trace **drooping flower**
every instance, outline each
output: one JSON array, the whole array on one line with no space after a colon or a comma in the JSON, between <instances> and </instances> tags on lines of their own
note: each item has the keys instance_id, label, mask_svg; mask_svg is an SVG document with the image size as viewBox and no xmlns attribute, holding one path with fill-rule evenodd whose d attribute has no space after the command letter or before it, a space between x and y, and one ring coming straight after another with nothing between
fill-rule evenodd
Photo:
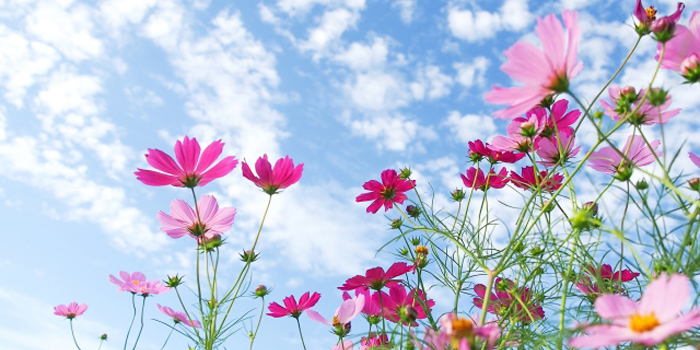
<instances>
[{"instance_id":1,"label":"drooping flower","mask_svg":"<svg viewBox=\"0 0 700 350\"><path fill-rule=\"evenodd\" d=\"M615 174L622 171L631 170L632 167L641 167L650 164L654 161L654 151L660 144L659 140L650 141L651 149L646 144L642 136L636 135L628 137L627 141L624 146L617 151L611 147L605 147L591 154L588 166L596 170L611 174Z\"/></svg>"},{"instance_id":2,"label":"drooping flower","mask_svg":"<svg viewBox=\"0 0 700 350\"><path fill-rule=\"evenodd\" d=\"M427 313L429 313L436 303L433 300L427 299L423 291L416 287L408 292L403 285L398 284L389 287L389 294L382 291L373 295L373 302L383 306L383 314L386 319L396 323L400 322L407 325L418 325L414 320L427 318Z\"/></svg>"},{"instance_id":3,"label":"drooping flower","mask_svg":"<svg viewBox=\"0 0 700 350\"><path fill-rule=\"evenodd\" d=\"M694 152L689 152L689 157L692 162L698 167L700 168L700 157L693 153Z\"/></svg>"},{"instance_id":4,"label":"drooping flower","mask_svg":"<svg viewBox=\"0 0 700 350\"><path fill-rule=\"evenodd\" d=\"M284 307L275 302L270 303L268 307L270 313L267 313L268 316L280 318L288 315L292 317L297 318L306 310L312 307L317 303L321 296L319 293L315 292L310 297L310 292L307 292L301 296L298 303L297 302L293 295L283 299Z\"/></svg>"},{"instance_id":5,"label":"drooping flower","mask_svg":"<svg viewBox=\"0 0 700 350\"><path fill-rule=\"evenodd\" d=\"M640 0L637 1L634 11L634 15L639 22L635 24L635 28L638 33L642 35L648 34L651 32L651 28L654 22L657 21L657 12L653 5L648 8L644 8ZM677 11L668 17L674 22L678 22L685 7L683 3L679 2L678 5Z\"/></svg>"},{"instance_id":6,"label":"drooping flower","mask_svg":"<svg viewBox=\"0 0 700 350\"><path fill-rule=\"evenodd\" d=\"M268 160L266 153L257 160L255 166L256 171L259 177L255 176L246 162L242 162L242 172L244 177L253 182L256 186L261 188L266 193L272 195L278 193L278 190L285 189L295 183L301 178L303 170L303 163L299 164L295 167L292 159L287 156L285 158L281 158L274 164L274 169Z\"/></svg>"},{"instance_id":7,"label":"drooping flower","mask_svg":"<svg viewBox=\"0 0 700 350\"><path fill-rule=\"evenodd\" d=\"M212 167L211 166L222 153L224 143L219 140L213 142L202 152L199 144L196 139L185 136L184 140L176 142L174 149L177 162L170 156L158 149L148 149L146 159L149 164L161 172L139 169L134 173L140 181L147 185L156 186L172 185L178 187L190 187L203 186L215 179L225 176L233 170L239 161L233 156L228 156Z\"/></svg>"},{"instance_id":8,"label":"drooping flower","mask_svg":"<svg viewBox=\"0 0 700 350\"><path fill-rule=\"evenodd\" d=\"M72 319L83 314L88 308L86 304L79 305L75 302L71 302L71 303L67 305L59 305L54 307L54 314L58 316L66 317L68 319Z\"/></svg>"},{"instance_id":9,"label":"drooping flower","mask_svg":"<svg viewBox=\"0 0 700 350\"><path fill-rule=\"evenodd\" d=\"M158 309L164 314L172 318L176 324L181 323L187 326L197 328L201 328L201 323L196 320L190 320L184 312L175 311L169 307L162 306L159 304L157 304Z\"/></svg>"},{"instance_id":10,"label":"drooping flower","mask_svg":"<svg viewBox=\"0 0 700 350\"><path fill-rule=\"evenodd\" d=\"M677 25L674 33L674 37L665 44L665 52L661 63L661 67L671 70L678 71L687 78L691 68L695 73L694 78L698 79L700 74L698 71L698 55L700 55L700 11L694 11L691 16L688 27L681 25ZM662 44L658 44L657 49L656 60L659 60L662 48ZM691 57L696 54L695 58ZM685 67L685 72L682 71Z\"/></svg>"},{"instance_id":11,"label":"drooping flower","mask_svg":"<svg viewBox=\"0 0 700 350\"><path fill-rule=\"evenodd\" d=\"M485 191L491 188L501 189L508 183L507 173L508 174L506 167L501 169L498 174L492 168L487 177L482 170L472 167L467 170L466 175L461 173L461 177L465 186L470 188L474 188L480 190Z\"/></svg>"},{"instance_id":12,"label":"drooping flower","mask_svg":"<svg viewBox=\"0 0 700 350\"><path fill-rule=\"evenodd\" d=\"M640 107L639 103L646 92L646 89L641 89L638 93L634 92L626 95L618 85L612 85L608 90L610 98L610 102L603 100L601 102L607 114L617 121L627 117L628 122L634 125L648 125L660 123L665 123L671 118L679 114L681 109L675 109L666 111L670 106L673 98L668 94L666 101L659 106L655 106L650 103L650 99L646 98ZM630 112L637 111L629 118Z\"/></svg>"},{"instance_id":13,"label":"drooping flower","mask_svg":"<svg viewBox=\"0 0 700 350\"><path fill-rule=\"evenodd\" d=\"M331 322L327 320L317 312L313 310L307 310L306 312L308 317L315 321L334 327L334 332L342 338L350 332L350 323L362 310L365 304L364 295L358 295L357 297L346 300L344 300L340 307L336 310Z\"/></svg>"},{"instance_id":14,"label":"drooping flower","mask_svg":"<svg viewBox=\"0 0 700 350\"><path fill-rule=\"evenodd\" d=\"M187 202L178 199L171 202L171 216L159 210L158 219L163 227L160 229L165 232L172 238L177 239L186 235L198 239L204 238L211 239L218 235L220 235L231 228L236 214L236 209L232 207L223 208L219 208L218 203L215 197L211 195L204 195L198 200L196 212Z\"/></svg>"},{"instance_id":15,"label":"drooping flower","mask_svg":"<svg viewBox=\"0 0 700 350\"><path fill-rule=\"evenodd\" d=\"M534 167L530 166L521 169L521 174L516 173L515 171L511 171L510 180L515 186L525 190L532 190L534 191L538 189L544 192L553 192L557 190L561 187L563 180L563 176L558 173L548 175L548 171L540 171L537 175L535 172Z\"/></svg>"},{"instance_id":16,"label":"drooping flower","mask_svg":"<svg viewBox=\"0 0 700 350\"><path fill-rule=\"evenodd\" d=\"M539 143L536 153L542 160L538 162L548 167L552 167L560 163L563 165L567 161L575 156L579 153L581 147L574 147L575 136L570 136L562 132L559 137L555 136L551 138L542 138Z\"/></svg>"},{"instance_id":17,"label":"drooping flower","mask_svg":"<svg viewBox=\"0 0 700 350\"><path fill-rule=\"evenodd\" d=\"M415 185L415 180L402 179L394 169L387 169L382 172L381 177L382 183L375 180L368 181L363 184L363 188L371 192L361 194L355 198L357 202L373 201L367 209L367 213L376 213L383 205L386 212L393 207L393 203L397 203L401 204L408 198L404 192L411 190Z\"/></svg>"},{"instance_id":18,"label":"drooping flower","mask_svg":"<svg viewBox=\"0 0 700 350\"><path fill-rule=\"evenodd\" d=\"M367 270L365 275L357 275L348 279L339 289L342 290L353 290L359 288L366 290L369 288L376 290L381 290L384 286L391 287L398 284L401 281L395 278L412 270L411 266L404 262L395 263L385 272L382 267L371 268Z\"/></svg>"},{"instance_id":19,"label":"drooping flower","mask_svg":"<svg viewBox=\"0 0 700 350\"><path fill-rule=\"evenodd\" d=\"M524 84L524 86L506 88L494 87L492 91L485 95L486 101L491 103L506 104L511 107L498 111L494 115L498 118L513 118L523 114L539 105L543 100L551 95L568 91L569 83L580 71L583 67L583 63L577 59L577 54L580 31L577 23L578 13L564 10L561 15L567 30L566 36L561 23L552 13L543 19L538 18L535 30L542 45L541 49L532 44L520 41L504 52L508 60L500 69L508 74L511 78Z\"/></svg>"},{"instance_id":20,"label":"drooping flower","mask_svg":"<svg viewBox=\"0 0 700 350\"><path fill-rule=\"evenodd\" d=\"M625 291L620 285L621 283L628 282L640 275L640 273L632 271L628 269L613 272L612 267L608 264L604 264L599 268L597 269L593 266L588 266L585 271L590 276L583 276L575 286L585 295L591 295L595 297L603 294L603 291L610 291L615 294L618 294Z\"/></svg>"},{"instance_id":21,"label":"drooping flower","mask_svg":"<svg viewBox=\"0 0 700 350\"><path fill-rule=\"evenodd\" d=\"M515 321L530 322L540 319L544 317L544 311L540 304L532 300L533 296L529 288L525 287L516 287L515 283L508 279L497 278L494 287L495 292L491 293L487 311L502 317L508 317ZM482 284L478 284L473 288L478 297L473 299L474 305L480 308L483 306L484 298L486 294L486 286Z\"/></svg>"},{"instance_id":22,"label":"drooping flower","mask_svg":"<svg viewBox=\"0 0 700 350\"><path fill-rule=\"evenodd\" d=\"M120 271L119 274L121 280L110 274L109 276L110 282L118 286L118 291L122 292L125 291L130 292L133 294L140 294L145 297L152 295L165 293L171 289L161 282L162 281L156 280L146 281L146 276L140 272L134 272L130 274L124 271Z\"/></svg>"},{"instance_id":23,"label":"drooping flower","mask_svg":"<svg viewBox=\"0 0 700 350\"><path fill-rule=\"evenodd\" d=\"M605 294L597 298L594 305L597 313L602 318L612 322L608 324L602 324L585 327L585 335L574 337L569 341L569 346L577 348L596 348L609 346L629 341L647 346L652 346L660 343L670 336L684 332L700 325L700 308L696 308L685 314L679 315L690 296L690 281L685 275L675 274L669 276L665 273L661 273L657 278L649 284L638 302L624 296L613 294Z\"/></svg>"}]
</instances>

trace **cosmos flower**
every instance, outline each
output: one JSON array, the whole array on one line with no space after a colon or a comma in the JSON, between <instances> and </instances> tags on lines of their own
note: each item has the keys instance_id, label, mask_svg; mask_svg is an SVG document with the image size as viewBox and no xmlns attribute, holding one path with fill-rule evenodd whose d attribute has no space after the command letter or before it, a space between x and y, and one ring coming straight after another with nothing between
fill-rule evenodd
<instances>
[{"instance_id":1,"label":"cosmos flower","mask_svg":"<svg viewBox=\"0 0 700 350\"><path fill-rule=\"evenodd\" d=\"M363 184L363 188L371 192L361 194L355 198L357 202L373 201L367 209L367 213L376 213L383 205L386 212L393 207L393 203L397 203L402 204L407 198L405 192L411 190L415 185L415 181L400 178L396 171L392 169L387 169L382 172L381 177L382 183L375 180L371 180Z\"/></svg>"},{"instance_id":2,"label":"cosmos flower","mask_svg":"<svg viewBox=\"0 0 700 350\"><path fill-rule=\"evenodd\" d=\"M646 89L641 89L638 94L634 92L627 94L617 85L612 85L608 90L610 101L600 100L606 112L613 119L618 121L627 116L632 112L636 110L635 114L627 119L632 125L648 125L660 123L665 123L671 118L679 114L681 110L679 109L667 110L670 106L673 98L668 94L666 101L659 106L652 105L649 98L645 99L641 106L638 104L646 92Z\"/></svg>"},{"instance_id":3,"label":"cosmos flower","mask_svg":"<svg viewBox=\"0 0 700 350\"><path fill-rule=\"evenodd\" d=\"M236 214L236 209L232 207L223 208L219 208L218 203L215 197L211 195L204 195L198 200L196 212L187 202L178 199L171 202L171 216L159 210L158 219L163 227L160 229L165 232L172 238L177 239L187 235L191 237L199 239L202 237L209 239L213 238L217 235L220 235L231 228Z\"/></svg>"},{"instance_id":4,"label":"cosmos flower","mask_svg":"<svg viewBox=\"0 0 700 350\"><path fill-rule=\"evenodd\" d=\"M650 164L654 161L654 155L653 151L660 145L660 140L650 141L651 149L646 144L642 136L636 135L628 137L627 141L624 146L617 151L610 147L605 147L591 154L588 166L596 170L611 174L615 174L622 170L634 167L641 167Z\"/></svg>"},{"instance_id":5,"label":"cosmos flower","mask_svg":"<svg viewBox=\"0 0 700 350\"><path fill-rule=\"evenodd\" d=\"M511 171L510 180L515 186L525 190L535 190L539 189L544 192L553 192L557 190L561 187L563 180L563 176L557 173L549 175L547 171L540 171L536 176L534 168L535 167L529 166L521 169L521 174L516 173L515 171Z\"/></svg>"},{"instance_id":6,"label":"cosmos flower","mask_svg":"<svg viewBox=\"0 0 700 350\"><path fill-rule=\"evenodd\" d=\"M504 52L508 61L501 66L501 70L508 74L511 78L520 82L525 85L510 88L494 87L492 91L485 95L486 101L491 103L506 104L510 106L493 114L498 118L513 118L523 114L536 107L546 98L554 94L565 92L569 87L569 83L580 71L583 67L583 63L577 59L577 54L580 31L577 23L578 13L564 10L561 15L567 30L566 35L562 24L552 13L543 19L538 18L535 30L542 45L542 49L532 44L520 41Z\"/></svg>"},{"instance_id":7,"label":"cosmos flower","mask_svg":"<svg viewBox=\"0 0 700 350\"><path fill-rule=\"evenodd\" d=\"M562 133L551 138L544 138L540 139L536 153L542 160L538 162L548 167L553 167L561 162L562 166L567 161L575 156L579 153L581 147L574 147L575 137L574 135L569 135L565 133Z\"/></svg>"},{"instance_id":8,"label":"cosmos flower","mask_svg":"<svg viewBox=\"0 0 700 350\"><path fill-rule=\"evenodd\" d=\"M267 313L268 316L279 318L286 316L297 318L306 310L312 307L317 303L321 296L319 293L315 292L310 297L310 292L307 292L301 296L298 303L297 302L293 295L283 299L284 307L275 302L270 303L268 307L270 313Z\"/></svg>"},{"instance_id":9,"label":"cosmos flower","mask_svg":"<svg viewBox=\"0 0 700 350\"><path fill-rule=\"evenodd\" d=\"M488 323L485 325L480 325L472 319L462 317L452 313L446 313L439 319L440 329L437 334L430 328L430 332L426 331L426 345L433 346L428 349L471 350L473 344L477 349L482 349L481 343L485 343L485 349L492 349L496 341L500 336L500 330L496 323Z\"/></svg>"},{"instance_id":10,"label":"cosmos flower","mask_svg":"<svg viewBox=\"0 0 700 350\"><path fill-rule=\"evenodd\" d=\"M165 293L171 289L164 285L161 281L157 280L146 281L146 276L140 272L129 273L121 270L119 273L121 280L110 274L109 276L110 282L118 286L118 292L127 291L133 294L140 294L145 297L152 295Z\"/></svg>"},{"instance_id":11,"label":"cosmos flower","mask_svg":"<svg viewBox=\"0 0 700 350\"><path fill-rule=\"evenodd\" d=\"M491 148L489 144L479 140L475 140L468 143L469 150L468 155L473 162L477 162L485 158L492 164L496 164L500 162L507 163L514 163L523 158L526 154L522 153L517 153L510 151L500 151Z\"/></svg>"},{"instance_id":12,"label":"cosmos flower","mask_svg":"<svg viewBox=\"0 0 700 350\"><path fill-rule=\"evenodd\" d=\"M201 328L201 325L199 321L195 320L190 321L187 316L184 312L176 311L168 307L161 306L160 304L157 304L158 309L164 314L172 318L176 324L181 323L185 325L190 327Z\"/></svg>"},{"instance_id":13,"label":"cosmos flower","mask_svg":"<svg viewBox=\"0 0 700 350\"><path fill-rule=\"evenodd\" d=\"M376 290L381 290L384 286L391 287L398 284L401 281L395 278L412 270L411 266L404 262L395 263L385 272L382 267L371 268L367 270L365 276L359 275L350 278L340 287L337 289L344 290L353 290L359 288L361 288L365 290L369 288Z\"/></svg>"},{"instance_id":14,"label":"cosmos flower","mask_svg":"<svg viewBox=\"0 0 700 350\"><path fill-rule=\"evenodd\" d=\"M644 8L642 4L641 0L637 0L637 2L633 14L637 18L638 22L636 25L636 31L642 34L647 34L650 32L652 25L657 19L657 12L653 5L648 8ZM682 12L686 6L681 2L679 2L676 12L667 17L676 23L680 19Z\"/></svg>"},{"instance_id":15,"label":"cosmos flower","mask_svg":"<svg viewBox=\"0 0 700 350\"><path fill-rule=\"evenodd\" d=\"M483 170L472 167L467 170L466 174L461 174L462 181L466 187L473 188L484 191L488 190L490 188L495 188L497 189L502 188L507 184L508 180L507 176L508 172L506 168L502 168L497 175L492 168L487 176L485 176Z\"/></svg>"},{"instance_id":16,"label":"cosmos flower","mask_svg":"<svg viewBox=\"0 0 700 350\"><path fill-rule=\"evenodd\" d=\"M383 314L386 319L396 323L410 324L416 326L415 320L427 318L427 313L434 307L435 303L433 300L426 299L424 292L418 288L407 291L403 285L398 284L389 287L389 294L382 291L373 295L373 301L375 304L382 305L384 310ZM413 315L409 315L408 307L412 307L415 312Z\"/></svg>"},{"instance_id":17,"label":"cosmos flower","mask_svg":"<svg viewBox=\"0 0 700 350\"><path fill-rule=\"evenodd\" d=\"M689 279L685 275L661 273L658 277L648 285L639 302L617 294L605 294L597 298L595 302L595 309L600 317L612 322L608 324L602 324L585 327L585 335L574 337L569 341L569 346L577 348L596 348L609 346L629 341L647 346L653 346L662 342L671 335L682 333L700 325L700 308L696 308L685 314L679 315L691 296Z\"/></svg>"},{"instance_id":18,"label":"cosmos flower","mask_svg":"<svg viewBox=\"0 0 700 350\"><path fill-rule=\"evenodd\" d=\"M211 166L222 153L224 143L219 140L212 143L202 152L199 144L195 138L190 139L186 135L183 141L177 141L174 148L177 162L170 156L158 149L148 149L146 159L149 164L161 172L139 169L134 173L139 181L147 185L156 186L163 186L168 185L193 188L197 186L203 186L215 179L225 176L235 168L238 162L234 156L228 156L212 167Z\"/></svg>"},{"instance_id":19,"label":"cosmos flower","mask_svg":"<svg viewBox=\"0 0 700 350\"><path fill-rule=\"evenodd\" d=\"M355 298L344 300L339 308L335 312L331 322L327 320L317 312L313 310L307 310L306 312L309 318L315 321L334 327L336 334L342 337L348 334L350 330L350 323L362 310L365 304L365 300L364 295L360 294Z\"/></svg>"},{"instance_id":20,"label":"cosmos flower","mask_svg":"<svg viewBox=\"0 0 700 350\"><path fill-rule=\"evenodd\" d=\"M67 305L59 305L54 307L54 314L58 316L66 317L68 319L72 319L83 314L88 308L86 304L79 305L75 302L73 302Z\"/></svg>"},{"instance_id":21,"label":"cosmos flower","mask_svg":"<svg viewBox=\"0 0 700 350\"><path fill-rule=\"evenodd\" d=\"M516 321L529 322L540 319L544 317L544 311L540 304L533 301L530 289L526 287L516 287L514 283L508 279L497 278L494 285L494 290L491 294L487 311L500 316L509 317ZM486 286L482 284L478 284L473 288L478 297L473 299L474 305L480 308L483 306L484 298L486 294ZM523 305L527 306L524 309Z\"/></svg>"},{"instance_id":22,"label":"cosmos flower","mask_svg":"<svg viewBox=\"0 0 700 350\"><path fill-rule=\"evenodd\" d=\"M591 276L583 276L575 286L585 295L590 295L597 296L602 294L602 290L612 290L613 294L618 294L624 291L624 289L618 285L621 283L628 282L639 276L641 274L627 269L613 272L612 267L608 264L603 264L600 268L596 269L593 265L587 267L585 272Z\"/></svg>"},{"instance_id":23,"label":"cosmos flower","mask_svg":"<svg viewBox=\"0 0 700 350\"><path fill-rule=\"evenodd\" d=\"M278 159L273 168L268 160L266 153L263 156L257 159L255 166L256 171L259 177L255 176L246 162L242 162L242 172L244 177L251 181L257 186L261 188L266 193L271 195L278 193L278 190L285 189L295 183L301 178L303 170L303 162L295 167L292 159L287 157Z\"/></svg>"},{"instance_id":24,"label":"cosmos flower","mask_svg":"<svg viewBox=\"0 0 700 350\"><path fill-rule=\"evenodd\" d=\"M663 59L661 63L661 67L671 70L678 71L685 76L689 73L689 69L693 69L697 70L698 60L698 55L700 55L700 11L694 11L689 21L688 27L681 25L677 25L674 32L674 37L665 43L665 51ZM662 48L662 45L658 44L656 58L658 62Z\"/></svg>"}]
</instances>

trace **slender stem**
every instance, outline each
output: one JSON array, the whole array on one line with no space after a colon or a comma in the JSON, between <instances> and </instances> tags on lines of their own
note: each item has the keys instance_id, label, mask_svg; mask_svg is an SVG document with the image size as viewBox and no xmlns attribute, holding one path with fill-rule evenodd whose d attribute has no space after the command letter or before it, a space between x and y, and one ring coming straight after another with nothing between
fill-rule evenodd
<instances>
[{"instance_id":1,"label":"slender stem","mask_svg":"<svg viewBox=\"0 0 700 350\"><path fill-rule=\"evenodd\" d=\"M73 340L75 345L78 350L82 350L81 349L78 344L74 333L73 324L73 319L70 319L70 327Z\"/></svg>"},{"instance_id":2,"label":"slender stem","mask_svg":"<svg viewBox=\"0 0 700 350\"><path fill-rule=\"evenodd\" d=\"M98 350L99 350L101 349L103 344L105 340L106 339L101 339L99 346L98 345Z\"/></svg>"},{"instance_id":3,"label":"slender stem","mask_svg":"<svg viewBox=\"0 0 700 350\"><path fill-rule=\"evenodd\" d=\"M132 292L132 302L133 314L130 325L127 332L125 340L123 349L126 350L127 345L131 329L132 329L136 316L136 311L137 313L135 302L135 296L136 294Z\"/></svg>"},{"instance_id":4,"label":"slender stem","mask_svg":"<svg viewBox=\"0 0 700 350\"><path fill-rule=\"evenodd\" d=\"M171 327L171 330L166 338L164 343L160 350L166 349L165 348L165 347L174 330L174 327Z\"/></svg>"},{"instance_id":5,"label":"slender stem","mask_svg":"<svg viewBox=\"0 0 700 350\"><path fill-rule=\"evenodd\" d=\"M299 332L303 348L306 350L305 344L304 341L302 332L300 322L298 317L296 318L295 318L297 322Z\"/></svg>"},{"instance_id":6,"label":"slender stem","mask_svg":"<svg viewBox=\"0 0 700 350\"><path fill-rule=\"evenodd\" d=\"M486 272L488 276L487 286L482 304L482 308L480 317L479 321L479 325L483 325L486 317L486 313L488 309L488 305L490 301L491 291L493 287L495 275L496 275L496 271L492 271L487 269Z\"/></svg>"},{"instance_id":7,"label":"slender stem","mask_svg":"<svg viewBox=\"0 0 700 350\"><path fill-rule=\"evenodd\" d=\"M255 330L251 335L250 344L249 349L252 350L254 341L257 335L263 316L265 303L264 299L264 295L262 298L261 296L261 310L257 324Z\"/></svg>"},{"instance_id":8,"label":"slender stem","mask_svg":"<svg viewBox=\"0 0 700 350\"><path fill-rule=\"evenodd\" d=\"M144 315L146 296L143 296L140 321L140 327L136 340L132 349L133 350L135 350L143 330L144 326Z\"/></svg>"}]
</instances>

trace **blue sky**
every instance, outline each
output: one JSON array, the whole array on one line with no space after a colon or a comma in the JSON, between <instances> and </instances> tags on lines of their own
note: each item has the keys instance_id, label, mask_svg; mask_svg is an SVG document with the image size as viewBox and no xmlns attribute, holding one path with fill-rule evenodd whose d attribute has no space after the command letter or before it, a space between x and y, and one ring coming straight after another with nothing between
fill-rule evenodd
<instances>
[{"instance_id":1,"label":"blue sky","mask_svg":"<svg viewBox=\"0 0 700 350\"><path fill-rule=\"evenodd\" d=\"M327 316L340 304L338 287L348 278L378 264L386 267L395 259L388 253L374 253L390 236L384 216L365 214L366 204L354 203L364 181L378 178L383 169L411 165L419 184L433 184L437 204L450 208L447 192L462 185L458 174L467 170L466 142L505 133L504 123L489 116L500 107L484 103L483 95L492 85L511 86L510 79L497 68L504 62L502 51L520 39L535 42L534 19L565 8L578 10L582 36L579 54L586 67L572 83L576 92L590 100L635 42L630 16L635 1L549 1L287 0L269 1L145 0L0 0L0 197L5 241L0 247L0 293L0 342L5 349L72 349L67 321L52 315L54 305L76 301L90 306L75 324L85 348L96 348L97 336L106 331L113 339L103 349L119 349L130 317L129 296L117 293L107 276L121 271L143 271L151 280L177 273L194 276L191 241L169 239L160 229L155 215L175 198L190 199L184 189L144 187L133 174L137 167L148 168L143 155L149 147L172 153L173 143L187 134L205 144L220 138L226 143L223 153L253 162L265 152L274 159L287 155L305 164L302 180L274 199L269 219L260 242L261 260L254 265L252 283L273 287L269 302L310 290L323 293L317 310ZM222 261L231 279L240 265L236 254L251 244L267 197L241 176L240 165L227 177L200 189L199 194L215 194L221 204L239 209ZM697 86L682 86L675 72L661 71L658 84L671 89L675 106L684 110L665 127L669 147L700 151L696 133L700 108ZM641 87L652 75L656 45L647 37L617 83ZM264 318L259 349L298 343L293 320ZM309 349L329 349L336 339L323 326L302 318ZM168 330L148 320L143 349L159 348ZM177 308L174 293L151 299L146 318L166 319L157 312L155 302ZM592 131L584 128L576 139L585 147L595 141ZM660 15L675 10L675 1L656 1ZM680 23L686 23L692 10L700 8L700 0L690 0ZM245 330L231 337L231 349L247 343ZM694 170L687 158L680 157L680 168ZM184 348L185 341L175 337L170 346ZM501 192L500 199L513 195L513 190ZM239 311L258 306L245 303Z\"/></svg>"}]
</instances>

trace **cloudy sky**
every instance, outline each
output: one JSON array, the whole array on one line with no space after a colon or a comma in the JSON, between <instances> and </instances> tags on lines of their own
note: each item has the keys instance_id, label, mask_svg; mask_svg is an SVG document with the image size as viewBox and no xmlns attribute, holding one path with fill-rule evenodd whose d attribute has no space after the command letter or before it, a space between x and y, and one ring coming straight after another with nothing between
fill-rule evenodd
<instances>
[{"instance_id":1,"label":"cloudy sky","mask_svg":"<svg viewBox=\"0 0 700 350\"><path fill-rule=\"evenodd\" d=\"M0 0L0 197L5 241L0 246L0 342L3 348L17 350L72 349L67 321L52 315L54 305L77 301L90 307L74 324L84 349L96 348L99 334L108 333L111 339L103 349L120 349L130 317L130 298L108 282L109 273L142 271L152 280L180 272L192 281L194 256L191 240L170 240L161 230L155 215L174 199L190 199L183 189L146 187L134 178L136 168L149 168L143 156L148 148L159 148L171 154L175 141L187 134L205 144L221 138L226 144L223 153L253 162L265 152L273 159L288 155L305 167L301 181L274 199L269 220L259 244L262 259L255 264L251 283L273 287L269 302L310 290L323 293L317 310L329 315L339 304L338 285L367 268L393 262L392 254L375 252L390 236L384 216L365 214L366 204L354 203L364 181L378 178L382 170L410 165L425 193L429 182L438 193L435 201L449 207L447 192L462 185L458 174L467 169L466 142L505 133L504 123L489 116L500 107L484 103L483 94L494 85L509 86L513 82L498 69L504 61L503 51L518 40L537 42L533 27L537 18L565 8L578 10L582 36L579 54L586 67L572 84L581 97L590 100L635 42L630 16L635 1L587 0L538 1L396 0L94 0ZM236 206L238 213L221 261L225 276L232 279L240 266L236 253L250 246L267 197L241 176L239 165L229 176L201 188L199 194L214 194L224 206ZM677 73L662 71L658 85L671 89L675 106L684 110L664 130L673 136L666 146L700 152L700 139L691 137L700 124L698 86L681 86ZM656 44L646 37L617 84L642 86L653 73ZM258 348L299 343L293 320L264 318ZM154 303L177 306L174 293L149 299L143 349L160 348L168 329L149 319L163 319ZM302 317L309 349L329 349L336 339L326 328ZM247 343L245 328L230 338L231 349ZM662 15L675 9L675 1L659 0L655 4ZM681 22L686 24L692 10L700 8L700 0L689 0ZM596 140L585 127L577 139L585 146ZM183 349L185 341L174 337L170 345ZM693 168L684 157L680 167ZM259 307L253 302L237 311Z\"/></svg>"}]
</instances>

